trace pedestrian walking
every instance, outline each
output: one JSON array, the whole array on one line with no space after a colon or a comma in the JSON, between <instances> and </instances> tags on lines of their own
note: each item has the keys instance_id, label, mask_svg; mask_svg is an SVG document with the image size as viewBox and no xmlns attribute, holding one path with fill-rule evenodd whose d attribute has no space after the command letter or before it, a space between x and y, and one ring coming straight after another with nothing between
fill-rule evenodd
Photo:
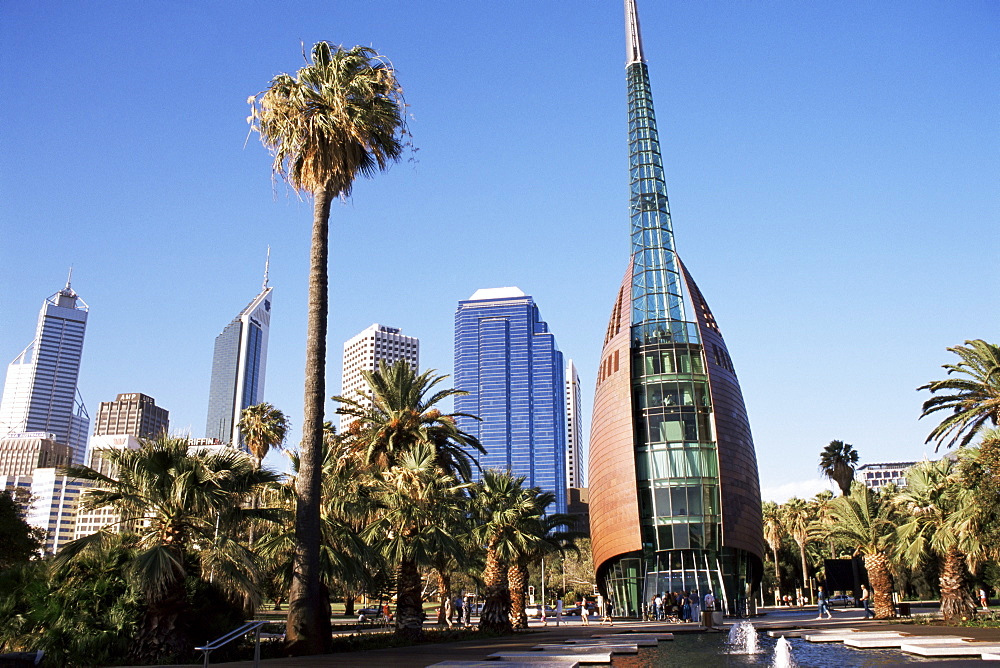
<instances>
[{"instance_id":1,"label":"pedestrian walking","mask_svg":"<svg viewBox=\"0 0 1000 668\"><path fill-rule=\"evenodd\" d=\"M988 612L989 610L988 600L986 591L984 587L979 588L979 600L984 612Z\"/></svg>"},{"instance_id":2,"label":"pedestrian walking","mask_svg":"<svg viewBox=\"0 0 1000 668\"><path fill-rule=\"evenodd\" d=\"M580 611L581 621L582 625L589 625L589 613L587 607L587 600L585 596L580 602Z\"/></svg>"},{"instance_id":3,"label":"pedestrian walking","mask_svg":"<svg viewBox=\"0 0 1000 668\"><path fill-rule=\"evenodd\" d=\"M826 615L828 619L832 619L832 615L829 609L824 588L820 586L817 593L818 609L818 615L816 619L822 619L824 614Z\"/></svg>"},{"instance_id":4,"label":"pedestrian walking","mask_svg":"<svg viewBox=\"0 0 1000 668\"><path fill-rule=\"evenodd\" d=\"M868 589L865 585L861 585L861 595L860 599L864 607L865 619L874 618L874 614L870 610L871 595Z\"/></svg>"}]
</instances>

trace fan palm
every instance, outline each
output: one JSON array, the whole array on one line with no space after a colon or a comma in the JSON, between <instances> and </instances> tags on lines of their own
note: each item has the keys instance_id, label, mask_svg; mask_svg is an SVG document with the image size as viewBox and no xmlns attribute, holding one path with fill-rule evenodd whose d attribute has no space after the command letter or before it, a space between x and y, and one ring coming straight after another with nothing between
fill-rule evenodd
<instances>
[{"instance_id":1,"label":"fan palm","mask_svg":"<svg viewBox=\"0 0 1000 668\"><path fill-rule=\"evenodd\" d=\"M819 466L820 472L838 485L845 496L850 494L851 486L854 479L855 467L859 459L859 455L852 445L839 440L832 440L821 452Z\"/></svg>"},{"instance_id":2,"label":"fan palm","mask_svg":"<svg viewBox=\"0 0 1000 668\"><path fill-rule=\"evenodd\" d=\"M481 480L473 489L473 516L476 523L471 536L487 551L483 574L485 601L480 623L482 629L499 633L509 632L511 628L511 594L508 581L508 565L520 555L529 551L536 538L529 529L532 522L541 518L544 508L539 508L539 501L546 496L535 489L524 487L525 477L490 469L485 471Z\"/></svg>"},{"instance_id":3,"label":"fan palm","mask_svg":"<svg viewBox=\"0 0 1000 668\"><path fill-rule=\"evenodd\" d=\"M803 499L793 498L787 501L782 508L783 514L782 523L788 533L799 547L803 582L803 591L808 592L810 603L812 600L812 592L809 586L809 575L806 551L806 545L812 537L812 529L813 517L809 506Z\"/></svg>"},{"instance_id":4,"label":"fan palm","mask_svg":"<svg viewBox=\"0 0 1000 668\"><path fill-rule=\"evenodd\" d=\"M781 577L779 551L785 532L781 519L779 506L775 502L767 501L762 504L764 538L774 555L775 569L775 585L779 598L781 594L780 589Z\"/></svg>"},{"instance_id":5,"label":"fan palm","mask_svg":"<svg viewBox=\"0 0 1000 668\"><path fill-rule=\"evenodd\" d=\"M371 177L399 159L404 147L405 118L402 91L393 68L374 49L358 46L347 50L324 41L313 46L309 61L295 75L279 74L271 80L268 89L250 98L250 121L273 156L272 170L300 192L312 196L314 205L310 259L303 431L301 450L302 469L296 479L296 546L287 631L290 652L297 654L316 654L330 647L330 620L324 609L319 570L322 444L324 419L326 338L327 333L329 216L333 199L348 196L358 175Z\"/></svg>"},{"instance_id":6,"label":"fan palm","mask_svg":"<svg viewBox=\"0 0 1000 668\"><path fill-rule=\"evenodd\" d=\"M238 425L240 435L249 452L259 467L271 448L282 449L288 431L290 427L289 421L284 413L269 403L261 403L243 409Z\"/></svg>"},{"instance_id":7,"label":"fan palm","mask_svg":"<svg viewBox=\"0 0 1000 668\"><path fill-rule=\"evenodd\" d=\"M548 554L568 550L579 551L571 540L582 535L577 532L554 531L559 528L573 525L574 517L564 514L542 515L547 507L556 501L554 494L530 487L530 492L535 495L535 505L538 512L525 516L520 530L526 535L525 546L508 566L508 587L511 597L511 623L515 629L527 629L527 616L525 608L527 601L528 569L529 563L543 558ZM546 577L543 571L541 577Z\"/></svg>"},{"instance_id":8,"label":"fan palm","mask_svg":"<svg viewBox=\"0 0 1000 668\"><path fill-rule=\"evenodd\" d=\"M959 363L942 365L950 377L944 380L936 381L920 386L918 390L928 390L932 393L949 392L929 398L923 404L921 418L939 411L947 411L947 415L928 435L926 442L936 441L938 449L942 444L949 448L958 443L961 448L968 445L980 429L989 424L996 426L1000 421L1000 347L979 339L966 341L964 346L956 346L947 349L962 358Z\"/></svg>"},{"instance_id":9,"label":"fan palm","mask_svg":"<svg viewBox=\"0 0 1000 668\"><path fill-rule=\"evenodd\" d=\"M427 442L418 442L399 458L399 462L380 474L382 479L374 489L375 497L383 507L380 515L365 531L365 536L379 544L386 559L396 565L396 583L397 593L396 636L412 640L422 637L423 614L420 567L433 565L436 554L457 552L460 546L453 529L468 512L463 493L469 483L459 483L451 476L443 473L437 465L434 446Z\"/></svg>"},{"instance_id":10,"label":"fan palm","mask_svg":"<svg viewBox=\"0 0 1000 668\"><path fill-rule=\"evenodd\" d=\"M892 578L889 565L889 554L895 539L894 523L891 504L880 500L865 485L855 484L851 494L834 499L829 504L827 518L829 536L841 540L853 547L856 555L862 555L872 589L876 618L881 619L895 618L895 612L892 599Z\"/></svg>"},{"instance_id":11,"label":"fan palm","mask_svg":"<svg viewBox=\"0 0 1000 668\"><path fill-rule=\"evenodd\" d=\"M97 553L115 543L122 528L136 535L136 548L128 571L144 594L146 607L139 634L131 653L133 658L147 660L189 653L192 645L187 629L189 609L184 580L190 575L208 580L255 606L259 603L258 572L255 555L235 538L249 521L276 517L270 509L250 509L245 507L250 498L277 481L277 474L256 467L248 455L230 448L204 452L192 452L186 440L163 436L153 441L145 441L139 449L107 450L102 454L113 472L109 476L88 467L68 467L67 475L96 483L81 496L80 507L85 509L112 508L118 519L94 534L69 542L54 559L60 569L83 553Z\"/></svg>"},{"instance_id":12,"label":"fan palm","mask_svg":"<svg viewBox=\"0 0 1000 668\"><path fill-rule=\"evenodd\" d=\"M899 557L909 566L915 568L924 563L931 552L940 557L941 612L945 619L954 619L973 614L976 605L966 588L965 562L975 565L986 549L974 524L975 498L959 477L957 463L948 457L934 462L923 462L910 468L906 473L907 485L894 499L903 512L904 521L897 529Z\"/></svg>"}]
</instances>

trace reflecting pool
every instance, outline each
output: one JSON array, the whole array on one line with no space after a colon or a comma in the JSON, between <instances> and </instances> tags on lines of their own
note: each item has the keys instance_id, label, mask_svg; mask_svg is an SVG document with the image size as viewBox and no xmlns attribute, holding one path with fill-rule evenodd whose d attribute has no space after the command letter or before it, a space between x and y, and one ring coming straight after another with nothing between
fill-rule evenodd
<instances>
[{"instance_id":1,"label":"reflecting pool","mask_svg":"<svg viewBox=\"0 0 1000 668\"><path fill-rule=\"evenodd\" d=\"M705 668L755 666L771 668L775 666L796 666L800 668L830 668L892 666L915 664L933 664L935 660L909 655L892 649L855 649L839 643L813 643L792 637L776 652L778 641L763 634L758 634L755 654L735 652L726 632L711 633L675 634L674 640L659 643L658 647L640 647L638 655L615 655L612 668L629 668L698 667Z\"/></svg>"}]
</instances>

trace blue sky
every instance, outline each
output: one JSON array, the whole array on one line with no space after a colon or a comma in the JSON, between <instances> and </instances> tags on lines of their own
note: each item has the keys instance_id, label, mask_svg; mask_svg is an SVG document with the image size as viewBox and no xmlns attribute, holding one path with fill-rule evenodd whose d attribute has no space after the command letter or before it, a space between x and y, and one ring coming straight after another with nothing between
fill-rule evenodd
<instances>
[{"instance_id":1,"label":"blue sky","mask_svg":"<svg viewBox=\"0 0 1000 668\"><path fill-rule=\"evenodd\" d=\"M299 67L302 47L318 40L373 46L393 60L406 91L415 151L407 161L364 183L332 213L329 394L339 393L341 342L376 321L421 338L422 364L451 374L454 308L478 288L514 285L533 295L564 353L576 361L583 381L587 422L604 326L628 258L626 110L622 6L618 0L565 2L253 2L66 3L14 1L0 7L0 83L8 101L0 110L6 157L0 180L0 362L12 360L31 339L41 300L61 287L72 264L75 288L91 307L80 387L91 411L120 392L145 392L171 412L172 428L203 436L214 337L259 290L266 245L270 245L274 307L265 395L300 425L310 205L270 179L270 158L253 137L247 145L246 100L280 72ZM852 442L866 461L921 459L930 422L917 420L924 397L914 388L941 375L948 347L974 337L998 342L997 243L1000 239L1000 5L994 2L641 2L639 8L666 166L677 245L720 323L744 389L767 497L816 492L818 451L833 438Z\"/></svg>"}]
</instances>

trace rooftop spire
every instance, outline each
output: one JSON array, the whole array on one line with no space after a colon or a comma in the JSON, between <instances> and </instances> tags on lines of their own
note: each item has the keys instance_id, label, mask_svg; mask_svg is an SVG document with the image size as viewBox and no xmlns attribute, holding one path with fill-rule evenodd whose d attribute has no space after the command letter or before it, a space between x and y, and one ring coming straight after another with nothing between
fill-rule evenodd
<instances>
[{"instance_id":1,"label":"rooftop spire","mask_svg":"<svg viewBox=\"0 0 1000 668\"><path fill-rule=\"evenodd\" d=\"M636 0L625 0L626 30L627 65L645 61L642 45L642 41L637 9L636 6Z\"/></svg>"},{"instance_id":2,"label":"rooftop spire","mask_svg":"<svg viewBox=\"0 0 1000 668\"><path fill-rule=\"evenodd\" d=\"M269 278L269 260L270 248L268 244L265 265L264 274L263 278L262 291L266 290L268 286Z\"/></svg>"},{"instance_id":3,"label":"rooftop spire","mask_svg":"<svg viewBox=\"0 0 1000 668\"><path fill-rule=\"evenodd\" d=\"M68 276L65 288L67 291L71 290L71 283L73 267L70 265Z\"/></svg>"}]
</instances>

